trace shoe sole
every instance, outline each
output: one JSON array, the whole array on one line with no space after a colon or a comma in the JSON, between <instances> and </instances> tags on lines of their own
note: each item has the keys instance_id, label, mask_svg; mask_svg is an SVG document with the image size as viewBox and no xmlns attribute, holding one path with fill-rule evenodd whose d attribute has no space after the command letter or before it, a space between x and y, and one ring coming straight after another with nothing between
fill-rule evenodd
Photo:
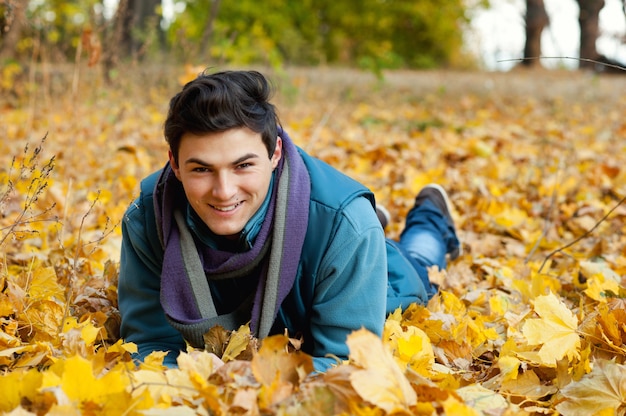
<instances>
[{"instance_id":1,"label":"shoe sole","mask_svg":"<svg viewBox=\"0 0 626 416\"><path fill-rule=\"evenodd\" d=\"M442 196L446 205L450 217L452 217L453 207L451 202L445 189L438 184L432 183L423 187L426 188L431 188L437 190ZM458 249L453 252L449 253L451 259L455 259L463 254L462 243L458 237L457 233L457 239L459 239L459 245ZM455 228L453 222L453 226L456 232L456 226Z\"/></svg>"}]
</instances>

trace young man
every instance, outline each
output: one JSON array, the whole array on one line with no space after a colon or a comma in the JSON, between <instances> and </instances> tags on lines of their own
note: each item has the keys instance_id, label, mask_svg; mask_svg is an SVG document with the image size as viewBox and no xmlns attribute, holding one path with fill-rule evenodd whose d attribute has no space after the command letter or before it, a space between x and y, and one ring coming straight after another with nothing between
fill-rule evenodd
<instances>
[{"instance_id":1,"label":"young man","mask_svg":"<svg viewBox=\"0 0 626 416\"><path fill-rule=\"evenodd\" d=\"M313 356L316 369L322 371L349 353L345 342L349 333L362 327L381 335L386 314L414 302L426 302L434 292L425 268L435 264L444 269L447 255L455 259L460 249L444 191L434 184L419 193L399 242L386 240L375 209L374 196L367 188L297 148L280 125L274 107L269 101L271 91L267 79L255 71L233 71L200 75L172 98L163 133L170 147L169 160L163 169L142 180L140 195L124 216L119 287L122 338L138 345L140 359L155 350L170 352L164 362L172 366L186 342L195 347L204 348L203 334L216 324L231 330L249 322L253 333L260 338L287 330L291 336L303 336L303 350Z\"/></svg>"}]
</instances>

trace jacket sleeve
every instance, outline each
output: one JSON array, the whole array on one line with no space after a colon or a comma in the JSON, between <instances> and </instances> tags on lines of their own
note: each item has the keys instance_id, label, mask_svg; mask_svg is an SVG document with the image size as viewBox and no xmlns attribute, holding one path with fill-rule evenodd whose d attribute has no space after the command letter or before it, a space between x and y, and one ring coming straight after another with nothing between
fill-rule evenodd
<instances>
[{"instance_id":1,"label":"jacket sleeve","mask_svg":"<svg viewBox=\"0 0 626 416\"><path fill-rule=\"evenodd\" d=\"M336 362L336 358L347 359L349 351L346 342L347 335L356 330L363 328L381 336L385 319L387 284L387 266L385 242L383 231L369 201L364 198L355 198L344 210L337 229L320 264L316 283L311 316L311 332L314 344L313 351L315 370L323 371Z\"/></svg>"},{"instance_id":2,"label":"jacket sleeve","mask_svg":"<svg viewBox=\"0 0 626 416\"><path fill-rule=\"evenodd\" d=\"M127 211L122 222L122 241L118 290L118 300L121 317L121 335L126 341L137 344L138 350L137 359L142 360L153 351L163 351L168 353L164 360L164 364L170 366L176 366L176 358L181 350L185 349L185 343L180 333L167 322L160 300L160 277L162 260L162 253L155 253L154 246L147 231L150 226L154 228L155 224L147 224L145 208L139 198Z\"/></svg>"},{"instance_id":3,"label":"jacket sleeve","mask_svg":"<svg viewBox=\"0 0 626 416\"><path fill-rule=\"evenodd\" d=\"M396 241L386 239L388 271L387 302L387 307L386 314L392 313L398 308L406 309L412 303L418 303L424 305L428 302L429 298L436 293L436 288L429 283L428 279L428 271L426 267L411 259ZM421 276L424 276L425 282Z\"/></svg>"}]
</instances>

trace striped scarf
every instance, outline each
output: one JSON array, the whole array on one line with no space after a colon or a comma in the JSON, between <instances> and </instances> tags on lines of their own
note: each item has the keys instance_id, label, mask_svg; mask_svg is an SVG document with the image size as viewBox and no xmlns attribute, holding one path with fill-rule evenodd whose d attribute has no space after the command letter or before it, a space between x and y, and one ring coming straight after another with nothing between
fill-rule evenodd
<instances>
[{"instance_id":1,"label":"striped scarf","mask_svg":"<svg viewBox=\"0 0 626 416\"><path fill-rule=\"evenodd\" d=\"M280 306L294 284L307 227L310 192L310 178L298 150L286 133L282 129L278 131L283 143L283 156L279 164L267 214L251 249L240 254L212 249L196 241L188 228L183 214L188 204L181 184L168 164L164 167L155 189L155 210L158 232L164 251L160 295L161 303L170 324L182 333L189 343L195 347L204 347L203 335L216 324L232 330L249 321L252 332L262 339L269 334ZM231 313L224 315L217 314L208 280L230 279L245 276L259 266L261 273L255 294Z\"/></svg>"}]
</instances>

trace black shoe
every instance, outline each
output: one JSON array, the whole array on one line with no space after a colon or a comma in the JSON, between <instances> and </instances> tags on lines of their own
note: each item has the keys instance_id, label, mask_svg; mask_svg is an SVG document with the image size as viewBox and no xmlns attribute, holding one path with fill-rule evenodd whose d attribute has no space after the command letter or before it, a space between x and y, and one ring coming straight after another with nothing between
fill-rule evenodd
<instances>
[{"instance_id":1,"label":"black shoe","mask_svg":"<svg viewBox=\"0 0 626 416\"><path fill-rule=\"evenodd\" d=\"M376 207L376 213L379 220L382 226L383 230L384 230L390 221L390 214L384 206L378 205Z\"/></svg>"},{"instance_id":2,"label":"black shoe","mask_svg":"<svg viewBox=\"0 0 626 416\"><path fill-rule=\"evenodd\" d=\"M451 214L452 209L452 205L445 190L439 184L428 184L420 191L415 200L415 206L420 206L426 200L430 200L435 206L444 216L454 231L456 236L456 229L454 225L454 221ZM451 249L448 253L451 260L458 258L462 253L462 245L460 241L458 246Z\"/></svg>"}]
</instances>

